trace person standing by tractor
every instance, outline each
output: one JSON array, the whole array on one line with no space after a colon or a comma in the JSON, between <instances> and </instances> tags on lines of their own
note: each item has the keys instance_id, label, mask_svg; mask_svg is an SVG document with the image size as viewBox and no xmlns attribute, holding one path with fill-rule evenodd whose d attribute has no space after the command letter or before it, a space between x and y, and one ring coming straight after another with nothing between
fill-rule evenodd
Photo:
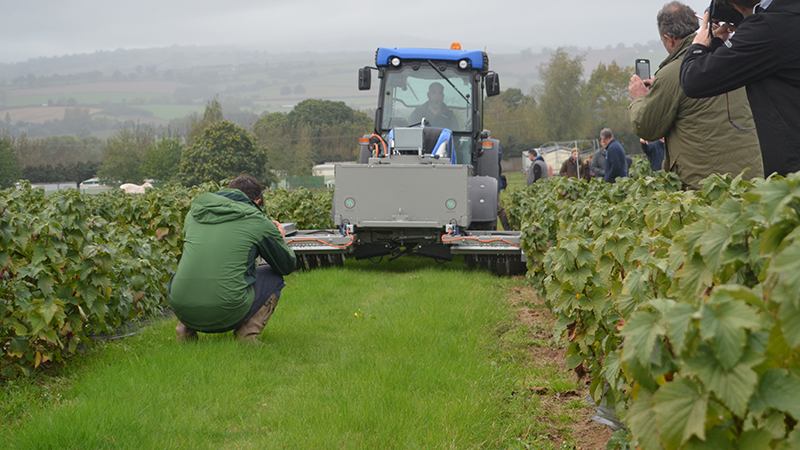
<instances>
[{"instance_id":1,"label":"person standing by tractor","mask_svg":"<svg viewBox=\"0 0 800 450\"><path fill-rule=\"evenodd\" d=\"M615 139L611 130L607 128L603 128L600 133L600 143L607 151L604 170L604 181L611 183L615 183L618 177L628 177L628 166L624 149L620 143Z\"/></svg>"},{"instance_id":2,"label":"person standing by tractor","mask_svg":"<svg viewBox=\"0 0 800 450\"><path fill-rule=\"evenodd\" d=\"M528 151L528 156L532 163L527 174L527 184L528 186L542 178L549 178L549 169L542 155L538 154L537 150L533 149Z\"/></svg>"},{"instance_id":3,"label":"person standing by tractor","mask_svg":"<svg viewBox=\"0 0 800 450\"><path fill-rule=\"evenodd\" d=\"M170 281L168 300L179 321L176 330L178 341L196 340L198 331L206 333L218 333L234 331L234 336L241 341L258 343L257 337L263 330L274 311L284 284L283 277L294 270L296 263L295 254L284 241L285 232L279 222L271 221L261 210L263 188L257 180L246 175L240 175L231 182L227 188L215 193L203 193L195 199L185 220L183 253L176 272ZM269 265L256 266L257 256L262 257Z\"/></svg>"}]
</instances>

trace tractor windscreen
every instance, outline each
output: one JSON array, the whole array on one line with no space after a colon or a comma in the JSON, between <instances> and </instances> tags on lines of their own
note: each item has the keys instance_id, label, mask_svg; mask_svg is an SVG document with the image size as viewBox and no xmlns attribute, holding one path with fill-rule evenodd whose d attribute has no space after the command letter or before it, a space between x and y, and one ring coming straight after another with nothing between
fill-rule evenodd
<instances>
[{"instance_id":1,"label":"tractor windscreen","mask_svg":"<svg viewBox=\"0 0 800 450\"><path fill-rule=\"evenodd\" d=\"M472 96L471 73L461 72L452 67L440 68L423 63L419 65L407 65L386 72L386 88L382 124L383 131L398 127L418 125L424 120L426 126L448 128L455 132L473 132L472 115Z\"/></svg>"}]
</instances>

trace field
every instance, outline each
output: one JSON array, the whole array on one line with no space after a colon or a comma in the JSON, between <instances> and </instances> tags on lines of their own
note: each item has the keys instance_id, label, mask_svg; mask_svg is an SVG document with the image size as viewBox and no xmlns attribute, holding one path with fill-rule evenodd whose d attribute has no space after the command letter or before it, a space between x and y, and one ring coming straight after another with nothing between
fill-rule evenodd
<instances>
[{"instance_id":1,"label":"field","mask_svg":"<svg viewBox=\"0 0 800 450\"><path fill-rule=\"evenodd\" d=\"M310 448L395 449L418 448L454 448L603 449L610 432L586 419L592 412L582 401L582 386L564 367L563 349L558 348L550 331L552 320L522 279L501 279L484 272L467 272L463 264L440 265L430 260L407 259L387 264L347 262L346 266L290 275L276 313L261 336L262 346L252 347L236 343L228 335L201 335L199 343L180 345L174 342L174 318L149 326L133 337L108 343L81 357L65 377L38 387L20 380L0 397L0 440L12 449L109 448Z\"/></svg>"},{"instance_id":2,"label":"field","mask_svg":"<svg viewBox=\"0 0 800 450\"><path fill-rule=\"evenodd\" d=\"M18 121L38 123L42 123L46 121L59 120L63 120L66 107L56 106L39 106L37 107L31 107L0 110L0 118L5 118L7 112L11 121ZM103 110L99 108L89 108L89 114L94 114Z\"/></svg>"}]
</instances>

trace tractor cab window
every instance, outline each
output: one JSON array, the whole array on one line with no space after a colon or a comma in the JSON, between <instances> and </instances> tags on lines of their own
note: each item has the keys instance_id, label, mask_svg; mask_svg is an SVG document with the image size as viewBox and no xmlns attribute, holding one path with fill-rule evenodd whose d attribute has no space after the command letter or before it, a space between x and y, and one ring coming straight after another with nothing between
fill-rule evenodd
<instances>
[{"instance_id":1,"label":"tractor cab window","mask_svg":"<svg viewBox=\"0 0 800 450\"><path fill-rule=\"evenodd\" d=\"M472 94L471 75L466 72L461 72L451 67L439 71L423 63L418 65L406 65L398 69L389 71L385 74L386 82L382 128L388 130L397 127L419 125L424 119L426 126L448 128L455 132L471 132L473 128L472 119Z\"/></svg>"}]
</instances>

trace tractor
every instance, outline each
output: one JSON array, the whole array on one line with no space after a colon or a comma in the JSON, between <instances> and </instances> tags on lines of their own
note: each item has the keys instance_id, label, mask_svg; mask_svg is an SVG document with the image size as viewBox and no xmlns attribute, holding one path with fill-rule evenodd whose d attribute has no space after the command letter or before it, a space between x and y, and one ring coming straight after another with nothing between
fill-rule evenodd
<instances>
[{"instance_id":1,"label":"tractor","mask_svg":"<svg viewBox=\"0 0 800 450\"><path fill-rule=\"evenodd\" d=\"M360 153L358 162L336 164L332 217L336 230L291 230L286 237L287 244L296 252L300 270L339 264L347 257L377 261L385 257L392 259L407 255L417 255L448 262L456 255L463 255L470 267L483 267L501 275L522 273L526 270L518 231L496 231L499 175L499 141L490 138L483 129L483 97L500 94L498 74L490 71L488 57L484 51L461 50L455 42L450 49L377 48L375 67L364 67L358 70L358 90L370 90L374 71L379 81L378 99L373 132L359 139Z\"/></svg>"}]
</instances>

